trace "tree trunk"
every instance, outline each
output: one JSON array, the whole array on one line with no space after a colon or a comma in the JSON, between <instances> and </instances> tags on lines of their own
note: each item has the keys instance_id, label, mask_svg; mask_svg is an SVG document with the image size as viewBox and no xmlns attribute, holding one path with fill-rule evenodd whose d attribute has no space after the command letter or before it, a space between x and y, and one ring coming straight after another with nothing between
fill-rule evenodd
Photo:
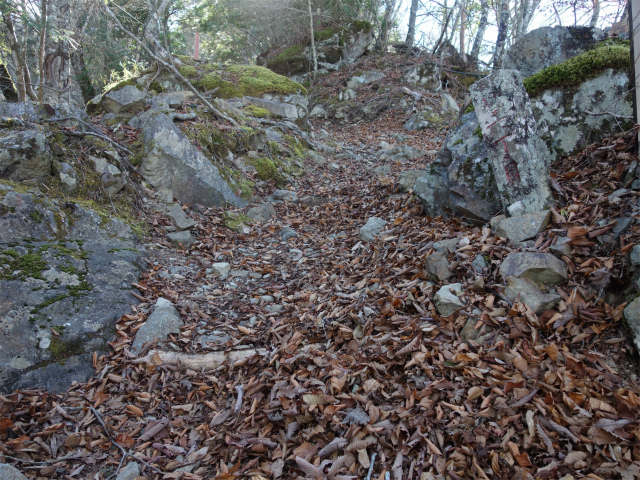
<instances>
[{"instance_id":1,"label":"tree trunk","mask_svg":"<svg viewBox=\"0 0 640 480\"><path fill-rule=\"evenodd\" d=\"M43 101L44 95L45 76L43 75L45 62L47 30L47 0L41 0L41 15L40 38L40 42L38 54L38 63L40 75L38 97L38 101Z\"/></svg>"},{"instance_id":2,"label":"tree trunk","mask_svg":"<svg viewBox=\"0 0 640 480\"><path fill-rule=\"evenodd\" d=\"M386 53L387 48L389 39L389 34L391 27L394 12L395 8L395 0L385 0L385 12L382 25L381 26L377 44L376 46L378 51L382 53Z\"/></svg>"},{"instance_id":3,"label":"tree trunk","mask_svg":"<svg viewBox=\"0 0 640 480\"><path fill-rule=\"evenodd\" d=\"M595 28L599 19L601 5L599 0L593 0L593 11L589 26L592 28Z\"/></svg>"},{"instance_id":4,"label":"tree trunk","mask_svg":"<svg viewBox=\"0 0 640 480\"><path fill-rule=\"evenodd\" d=\"M144 38L153 53L157 56L165 60L169 60L169 53L163 46L161 42L162 34L161 23L165 13L170 4L170 0L147 0L147 6L149 11L147 21L144 32Z\"/></svg>"},{"instance_id":5,"label":"tree trunk","mask_svg":"<svg viewBox=\"0 0 640 480\"><path fill-rule=\"evenodd\" d=\"M502 68L502 65L509 24L509 0L501 0L498 28L498 34L495 51L494 53L493 68L495 70Z\"/></svg>"},{"instance_id":6,"label":"tree trunk","mask_svg":"<svg viewBox=\"0 0 640 480\"><path fill-rule=\"evenodd\" d=\"M30 80L30 76L23 52L18 42L11 15L7 13L3 17L3 22L6 28L6 38L11 51L11 55L18 79L14 79L20 102L25 101L28 97L32 100L36 101L37 97L33 91Z\"/></svg>"},{"instance_id":7,"label":"tree trunk","mask_svg":"<svg viewBox=\"0 0 640 480\"><path fill-rule=\"evenodd\" d=\"M448 11L447 0L445 0L443 8L443 21L440 35L432 50L432 54L436 54L445 36L452 13L455 8L455 3L451 10Z\"/></svg>"},{"instance_id":8,"label":"tree trunk","mask_svg":"<svg viewBox=\"0 0 640 480\"><path fill-rule=\"evenodd\" d=\"M318 67L317 54L315 41L314 28L313 12L311 0L308 0L308 5L310 28L311 44L313 64L313 78L315 82L316 78Z\"/></svg>"},{"instance_id":9,"label":"tree trunk","mask_svg":"<svg viewBox=\"0 0 640 480\"><path fill-rule=\"evenodd\" d=\"M461 0L461 4L460 9L461 9L460 20L460 48L459 48L461 59L466 66L467 62L465 45L466 23L466 0Z\"/></svg>"},{"instance_id":10,"label":"tree trunk","mask_svg":"<svg viewBox=\"0 0 640 480\"><path fill-rule=\"evenodd\" d=\"M65 32L73 31L75 27L72 21L71 0L50 0L47 10L49 31L45 49L44 70L45 86L43 99L45 102L58 104L67 103L80 108L84 108L84 101L77 78L77 74L72 64L70 56L70 41L64 37Z\"/></svg>"},{"instance_id":11,"label":"tree trunk","mask_svg":"<svg viewBox=\"0 0 640 480\"><path fill-rule=\"evenodd\" d=\"M411 3L409 21L408 27L408 31L405 43L408 48L408 52L410 52L415 43L415 35L416 21L417 13L419 5L419 0L412 0Z\"/></svg>"},{"instance_id":12,"label":"tree trunk","mask_svg":"<svg viewBox=\"0 0 640 480\"><path fill-rule=\"evenodd\" d=\"M479 54L481 47L488 24L489 4L488 0L480 0L481 4L481 13L479 23L474 42L470 55L470 62L476 69L478 65Z\"/></svg>"}]
</instances>

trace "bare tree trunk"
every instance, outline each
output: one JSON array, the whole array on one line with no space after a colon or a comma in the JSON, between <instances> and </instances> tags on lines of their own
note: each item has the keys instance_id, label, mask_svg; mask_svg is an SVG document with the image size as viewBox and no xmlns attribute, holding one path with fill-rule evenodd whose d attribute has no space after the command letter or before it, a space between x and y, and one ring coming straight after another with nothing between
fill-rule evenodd
<instances>
[{"instance_id":1,"label":"bare tree trunk","mask_svg":"<svg viewBox=\"0 0 640 480\"><path fill-rule=\"evenodd\" d=\"M40 75L39 83L38 100L42 101L44 97L44 93L45 77L44 72L47 30L47 0L41 0L41 18L40 41L38 56L38 63Z\"/></svg>"},{"instance_id":2,"label":"bare tree trunk","mask_svg":"<svg viewBox=\"0 0 640 480\"><path fill-rule=\"evenodd\" d=\"M311 0L308 0L308 5L310 28L311 44L313 64L313 78L315 82L318 68L317 54L315 41L314 26L313 13L312 4Z\"/></svg>"},{"instance_id":3,"label":"bare tree trunk","mask_svg":"<svg viewBox=\"0 0 640 480\"><path fill-rule=\"evenodd\" d=\"M592 28L595 28L599 19L601 4L600 5L600 0L593 0L593 11L589 26Z\"/></svg>"},{"instance_id":4,"label":"bare tree trunk","mask_svg":"<svg viewBox=\"0 0 640 480\"><path fill-rule=\"evenodd\" d=\"M385 12L382 25L381 26L377 44L377 50L383 53L386 53L389 38L389 34L395 10L396 0L385 0Z\"/></svg>"},{"instance_id":5,"label":"bare tree trunk","mask_svg":"<svg viewBox=\"0 0 640 480\"><path fill-rule=\"evenodd\" d=\"M45 50L44 71L45 82L44 101L58 104L67 103L80 108L84 108L84 100L77 79L77 75L70 58L71 43L68 38L63 37L63 33L75 30L72 20L71 0L48 0L49 4L47 9L49 32Z\"/></svg>"},{"instance_id":6,"label":"bare tree trunk","mask_svg":"<svg viewBox=\"0 0 640 480\"><path fill-rule=\"evenodd\" d=\"M415 35L416 21L417 13L419 5L419 0L411 0L410 14L409 18L408 31L405 43L408 48L408 52L410 52L415 43Z\"/></svg>"},{"instance_id":7,"label":"bare tree trunk","mask_svg":"<svg viewBox=\"0 0 640 480\"><path fill-rule=\"evenodd\" d=\"M479 23L474 42L470 55L470 62L473 66L477 68L480 50L488 24L489 4L488 0L480 0L481 4L481 13Z\"/></svg>"},{"instance_id":8,"label":"bare tree trunk","mask_svg":"<svg viewBox=\"0 0 640 480\"><path fill-rule=\"evenodd\" d=\"M496 70L502 68L502 65L509 24L509 0L501 0L498 28L498 34L493 62L493 69Z\"/></svg>"},{"instance_id":9,"label":"bare tree trunk","mask_svg":"<svg viewBox=\"0 0 640 480\"><path fill-rule=\"evenodd\" d=\"M6 28L6 36L18 78L16 82L16 88L19 97L19 101L25 101L28 97L32 100L36 101L37 97L33 91L30 80L28 66L25 61L24 51L20 48L11 16L8 12L3 17L3 22Z\"/></svg>"},{"instance_id":10,"label":"bare tree trunk","mask_svg":"<svg viewBox=\"0 0 640 480\"><path fill-rule=\"evenodd\" d=\"M449 22L456 5L456 3L449 11L447 5L447 0L445 0L443 8L443 22L441 32L439 37L432 50L432 54L435 54L440 46L444 38L448 28Z\"/></svg>"},{"instance_id":11,"label":"bare tree trunk","mask_svg":"<svg viewBox=\"0 0 640 480\"><path fill-rule=\"evenodd\" d=\"M466 0L461 0L461 4L460 7L461 11L460 22L460 47L459 49L461 58L465 66L467 62L465 45L466 23Z\"/></svg>"},{"instance_id":12,"label":"bare tree trunk","mask_svg":"<svg viewBox=\"0 0 640 480\"><path fill-rule=\"evenodd\" d=\"M160 42L161 36L161 20L170 4L170 0L147 0L147 6L149 11L144 33L144 38L154 54L165 60L169 58L169 53Z\"/></svg>"}]
</instances>

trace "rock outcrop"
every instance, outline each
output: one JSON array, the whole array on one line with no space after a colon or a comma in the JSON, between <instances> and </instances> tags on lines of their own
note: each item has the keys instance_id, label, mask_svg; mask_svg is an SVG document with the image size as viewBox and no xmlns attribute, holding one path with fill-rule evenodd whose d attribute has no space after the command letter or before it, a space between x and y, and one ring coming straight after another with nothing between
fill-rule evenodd
<instances>
[{"instance_id":1,"label":"rock outcrop","mask_svg":"<svg viewBox=\"0 0 640 480\"><path fill-rule=\"evenodd\" d=\"M533 213L552 206L554 201L550 189L547 169L549 161L549 156L546 146L537 134L537 129L530 102L522 81L521 75L515 70L501 70L475 83L470 90L486 146L500 198L505 209L518 202L522 203L524 213Z\"/></svg>"},{"instance_id":2,"label":"rock outcrop","mask_svg":"<svg viewBox=\"0 0 640 480\"><path fill-rule=\"evenodd\" d=\"M480 125L474 112L462 117L460 126L448 134L443 147L435 161L428 165L427 169L416 182L414 192L421 200L424 212L431 216L461 216L474 223L483 224L489 221L493 213L501 208L500 198L496 195L497 189L489 161L489 153L484 143Z\"/></svg>"},{"instance_id":3,"label":"rock outcrop","mask_svg":"<svg viewBox=\"0 0 640 480\"><path fill-rule=\"evenodd\" d=\"M557 26L555 27L542 27L532 31L518 40L507 52L504 59L503 68L517 70L525 77L529 76L549 66L561 63L586 51L604 38L604 32L598 29L593 29L586 27L567 27Z\"/></svg>"},{"instance_id":4,"label":"rock outcrop","mask_svg":"<svg viewBox=\"0 0 640 480\"><path fill-rule=\"evenodd\" d=\"M185 204L197 203L207 206L219 206L224 205L245 206L246 202L236 195L222 177L217 169L188 139L173 123L167 115L156 111L141 113L130 122L142 130L140 136L148 150L140 169L142 174L157 188L162 187L170 189L178 200Z\"/></svg>"},{"instance_id":5,"label":"rock outcrop","mask_svg":"<svg viewBox=\"0 0 640 480\"><path fill-rule=\"evenodd\" d=\"M27 129L10 131L0 134L0 177L14 181L41 179L52 176L52 157L46 146L44 130L40 129Z\"/></svg>"},{"instance_id":6,"label":"rock outcrop","mask_svg":"<svg viewBox=\"0 0 640 480\"><path fill-rule=\"evenodd\" d=\"M117 219L102 216L97 212L73 203L58 203L35 193L19 193L9 186L0 183L0 299L0 390L5 392L20 388L43 388L55 392L63 391L74 381L85 381L93 374L92 353L106 351L115 331L115 322L136 300L129 292L132 283L137 282L142 262L135 235L129 226Z\"/></svg>"}]
</instances>

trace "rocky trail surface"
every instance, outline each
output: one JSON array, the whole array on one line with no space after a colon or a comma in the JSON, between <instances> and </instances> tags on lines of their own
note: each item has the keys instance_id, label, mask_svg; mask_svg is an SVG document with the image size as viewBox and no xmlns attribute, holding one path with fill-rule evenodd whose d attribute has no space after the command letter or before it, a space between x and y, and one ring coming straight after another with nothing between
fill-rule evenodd
<instances>
[{"instance_id":1,"label":"rocky trail surface","mask_svg":"<svg viewBox=\"0 0 640 480\"><path fill-rule=\"evenodd\" d=\"M263 193L274 201L273 211L259 201L239 213L258 206L262 220L246 221L235 232L225 227L225 210L185 206L197 240L188 248L177 248L167 242L164 228L171 220L160 212L150 217L155 239L147 246L149 267L137 285L139 304L119 320L110 356L94 357L95 378L60 395L22 390L0 398L0 458L31 478L88 479L260 479L295 478L430 479L633 478L640 477L640 388L631 344L624 330L621 280L634 265L628 254L640 236L636 193L625 188L633 179L631 148L636 132L612 138L555 167L553 183L557 204L549 226L528 247L518 247L492 234L490 227L474 227L459 220L423 217L419 201L395 182L400 171L424 168L444 139L444 131L405 132L397 112L390 110L373 123L345 126L318 122L316 132L334 150L306 161L305 175L284 191L270 185ZM532 255L540 271L551 257L561 263L555 287L540 290L547 277L507 284L505 258L514 255ZM406 144L422 149L427 155L403 161L384 153ZM152 322L172 332L159 346L153 340ZM557 249L553 239L563 234L571 240Z\"/></svg>"}]
</instances>

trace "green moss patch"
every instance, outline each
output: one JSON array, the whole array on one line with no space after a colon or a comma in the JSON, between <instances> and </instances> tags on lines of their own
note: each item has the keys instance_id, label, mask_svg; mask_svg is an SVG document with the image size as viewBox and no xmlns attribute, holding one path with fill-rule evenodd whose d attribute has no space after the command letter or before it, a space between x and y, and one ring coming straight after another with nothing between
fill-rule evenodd
<instances>
[{"instance_id":1,"label":"green moss patch","mask_svg":"<svg viewBox=\"0 0 640 480\"><path fill-rule=\"evenodd\" d=\"M46 262L42 257L41 252L31 252L21 255L15 249L9 249L4 251L0 252L0 279L10 279L8 280L24 279L28 277L39 279L43 279L42 272L48 268Z\"/></svg>"},{"instance_id":2,"label":"green moss patch","mask_svg":"<svg viewBox=\"0 0 640 480\"><path fill-rule=\"evenodd\" d=\"M575 86L590 78L594 78L606 69L625 70L631 70L630 49L620 45L605 45L593 49L557 65L553 65L525 79L524 84L530 96L535 96L545 90L550 88Z\"/></svg>"},{"instance_id":3,"label":"green moss patch","mask_svg":"<svg viewBox=\"0 0 640 480\"><path fill-rule=\"evenodd\" d=\"M306 89L301 85L264 67L244 65L234 65L226 66L216 69L211 67L216 67L207 65L201 68L192 83L202 91L209 91L217 89L214 95L220 98L229 98L247 96L258 97L266 93L283 94L292 94L299 93L307 95Z\"/></svg>"},{"instance_id":4,"label":"green moss patch","mask_svg":"<svg viewBox=\"0 0 640 480\"><path fill-rule=\"evenodd\" d=\"M232 230L237 231L242 231L243 225L253 223L253 220L245 214L232 212L225 212L223 215L224 226Z\"/></svg>"},{"instance_id":5,"label":"green moss patch","mask_svg":"<svg viewBox=\"0 0 640 480\"><path fill-rule=\"evenodd\" d=\"M270 116L270 112L267 109L255 106L256 105L248 105L244 107L244 109L248 114L256 118L266 118Z\"/></svg>"}]
</instances>

